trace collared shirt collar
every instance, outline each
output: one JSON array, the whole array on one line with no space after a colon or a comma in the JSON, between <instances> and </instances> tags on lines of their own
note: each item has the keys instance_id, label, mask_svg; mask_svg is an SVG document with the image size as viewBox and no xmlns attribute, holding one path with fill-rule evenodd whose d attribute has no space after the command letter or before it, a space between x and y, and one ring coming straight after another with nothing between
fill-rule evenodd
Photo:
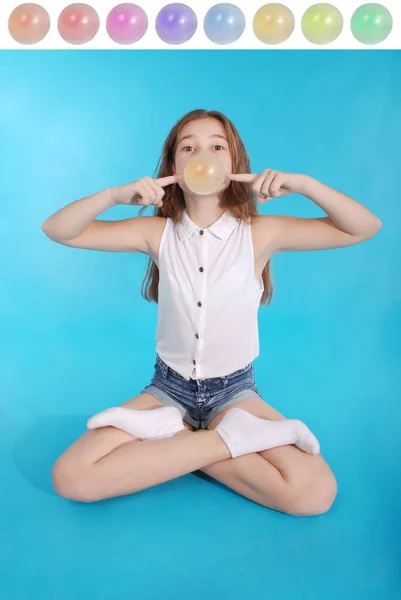
<instances>
[{"instance_id":1,"label":"collared shirt collar","mask_svg":"<svg viewBox=\"0 0 401 600\"><path fill-rule=\"evenodd\" d=\"M238 219L231 215L227 209L216 222L207 228L203 228L215 235L221 239L227 239L238 224ZM198 233L202 228L196 225L188 216L186 209L184 209L181 219L176 225L179 238L181 241L185 241L190 238L193 233Z\"/></svg>"}]
</instances>

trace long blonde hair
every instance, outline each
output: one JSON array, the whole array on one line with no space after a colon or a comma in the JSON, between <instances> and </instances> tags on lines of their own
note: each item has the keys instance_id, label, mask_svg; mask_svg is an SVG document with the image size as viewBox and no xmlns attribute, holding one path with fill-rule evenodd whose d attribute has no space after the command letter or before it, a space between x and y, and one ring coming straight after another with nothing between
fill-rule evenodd
<instances>
[{"instance_id":1,"label":"long blonde hair","mask_svg":"<svg viewBox=\"0 0 401 600\"><path fill-rule=\"evenodd\" d=\"M156 177L162 177L172 175L176 148L181 130L190 121L203 118L213 118L219 120L225 128L232 161L232 173L250 173L250 163L247 151L237 130L232 122L219 111L209 111L202 109L196 109L183 116L174 126L165 140L162 151L156 170ZM254 194L249 183L232 181L223 194L220 204L221 208L228 209L235 218L240 218L244 221L259 214ZM154 215L172 219L174 223L178 223L186 206L183 192L178 185L174 184L165 188L162 207L155 207ZM149 258L146 274L142 283L141 294L146 300L158 303L159 270L153 259ZM259 305L266 305L270 303L273 292L273 288L270 273L270 261L268 261L262 273L262 278L264 285L264 290ZM139 211L140 215L148 207L143 206Z\"/></svg>"}]
</instances>

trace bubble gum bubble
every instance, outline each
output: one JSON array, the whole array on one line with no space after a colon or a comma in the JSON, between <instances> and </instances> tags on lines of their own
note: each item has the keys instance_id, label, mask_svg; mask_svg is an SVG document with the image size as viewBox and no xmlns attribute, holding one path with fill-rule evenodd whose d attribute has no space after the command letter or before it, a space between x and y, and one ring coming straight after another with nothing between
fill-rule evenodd
<instances>
[{"instance_id":1,"label":"bubble gum bubble","mask_svg":"<svg viewBox=\"0 0 401 600\"><path fill-rule=\"evenodd\" d=\"M27 3L21 5L14 9L10 16L8 25L11 36L19 43L29 45L38 43L46 36L50 28L50 17L46 10L42 7L33 3Z\"/></svg>"},{"instance_id":2,"label":"bubble gum bubble","mask_svg":"<svg viewBox=\"0 0 401 600\"><path fill-rule=\"evenodd\" d=\"M206 195L215 193L223 184L226 176L226 171L223 163L218 157L210 153L201 153L191 158L187 164L184 171L184 182L191 191L199 195Z\"/></svg>"}]
</instances>

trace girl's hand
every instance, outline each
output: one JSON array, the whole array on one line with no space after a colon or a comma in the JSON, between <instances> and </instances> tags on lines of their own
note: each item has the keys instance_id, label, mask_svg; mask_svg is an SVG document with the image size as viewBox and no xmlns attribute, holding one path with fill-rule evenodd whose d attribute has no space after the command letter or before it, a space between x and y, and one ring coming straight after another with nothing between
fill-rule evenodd
<instances>
[{"instance_id":1,"label":"girl's hand","mask_svg":"<svg viewBox=\"0 0 401 600\"><path fill-rule=\"evenodd\" d=\"M113 188L113 204L142 205L147 206L153 204L160 208L163 204L162 199L165 193L163 187L178 182L178 177L174 175L161 178L153 179L150 177L144 177L133 182L125 185Z\"/></svg>"},{"instance_id":2,"label":"girl's hand","mask_svg":"<svg viewBox=\"0 0 401 600\"><path fill-rule=\"evenodd\" d=\"M229 174L228 178L234 181L248 182L252 183L252 189L257 195L257 201L263 203L273 198L280 197L299 191L301 188L302 175L293 173L281 172L269 169L265 169L261 174Z\"/></svg>"}]
</instances>

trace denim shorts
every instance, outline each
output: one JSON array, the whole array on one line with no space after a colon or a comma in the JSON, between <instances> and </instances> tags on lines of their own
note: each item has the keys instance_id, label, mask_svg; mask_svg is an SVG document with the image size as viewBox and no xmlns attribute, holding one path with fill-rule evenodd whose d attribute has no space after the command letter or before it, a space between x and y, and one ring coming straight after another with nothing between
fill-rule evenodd
<instances>
[{"instance_id":1,"label":"denim shorts","mask_svg":"<svg viewBox=\"0 0 401 600\"><path fill-rule=\"evenodd\" d=\"M184 420L196 429L206 429L214 417L225 408L241 401L256 397L262 398L255 384L252 362L243 368L225 376L206 379L193 379L187 380L163 362L160 357L156 354L155 372L149 385L143 389L141 393L147 392L166 405L173 406L179 409Z\"/></svg>"}]
</instances>

